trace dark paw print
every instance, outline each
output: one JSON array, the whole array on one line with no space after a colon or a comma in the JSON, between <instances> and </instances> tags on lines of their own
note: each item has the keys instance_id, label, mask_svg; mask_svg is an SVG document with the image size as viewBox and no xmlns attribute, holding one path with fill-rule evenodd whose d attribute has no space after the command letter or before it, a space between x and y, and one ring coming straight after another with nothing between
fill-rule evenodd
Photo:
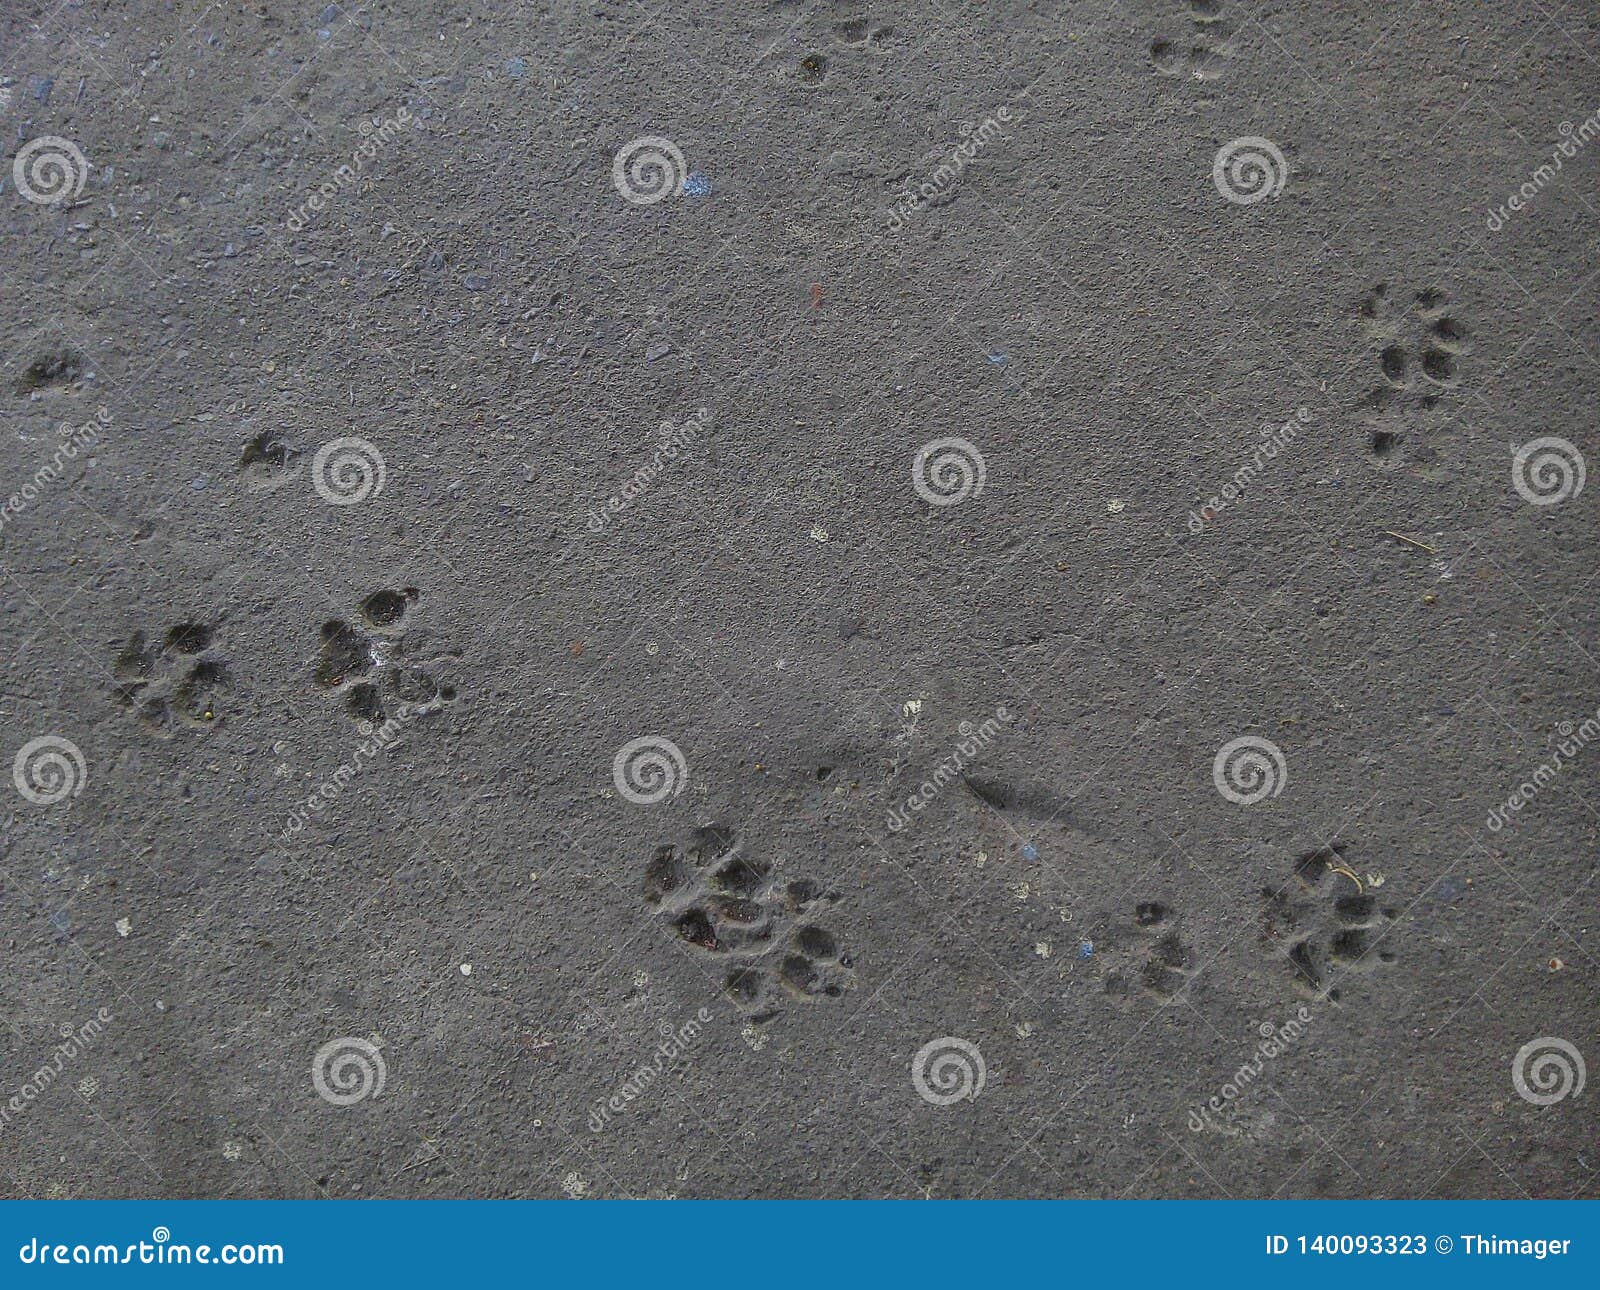
<instances>
[{"instance_id":1,"label":"dark paw print","mask_svg":"<svg viewBox=\"0 0 1600 1290\"><path fill-rule=\"evenodd\" d=\"M171 627L158 644L137 631L122 648L114 662L117 701L144 727L166 738L179 726L202 728L217 720L221 694L228 686L228 664L215 644L215 629L199 622L187 622Z\"/></svg>"},{"instance_id":2,"label":"dark paw print","mask_svg":"<svg viewBox=\"0 0 1600 1290\"><path fill-rule=\"evenodd\" d=\"M722 985L727 995L756 1021L766 1021L779 1013L783 999L837 998L854 986L853 964L833 933L815 923L815 913L838 898L809 880L780 878L766 861L748 854L737 832L716 824L697 829L684 847L668 844L658 847L645 868L644 898L680 939L706 953L731 960Z\"/></svg>"},{"instance_id":3,"label":"dark paw print","mask_svg":"<svg viewBox=\"0 0 1600 1290\"><path fill-rule=\"evenodd\" d=\"M379 724L397 715L415 716L435 712L456 701L456 691L406 656L404 620L420 594L415 587L396 590L385 589L372 593L361 603L358 623L332 619L321 626L321 654L314 673L316 684L341 696L348 713L358 721Z\"/></svg>"},{"instance_id":4,"label":"dark paw print","mask_svg":"<svg viewBox=\"0 0 1600 1290\"><path fill-rule=\"evenodd\" d=\"M1459 384L1462 361L1472 348L1469 331L1452 313L1450 298L1443 290L1429 289L1397 301L1386 284L1379 283L1364 296L1357 311L1376 350L1376 383L1362 401L1362 406L1378 412L1413 405L1426 410L1435 406L1449 389ZM1370 445L1374 457L1386 464L1394 463L1405 440L1405 431L1391 424L1374 428ZM1435 455L1426 443L1418 441L1415 455L1424 461Z\"/></svg>"},{"instance_id":5,"label":"dark paw print","mask_svg":"<svg viewBox=\"0 0 1600 1290\"><path fill-rule=\"evenodd\" d=\"M1235 50L1234 39L1236 28L1225 16L1222 0L1188 0L1187 13L1191 29L1187 36L1175 38L1161 37L1153 42L1150 49L1151 62L1158 72L1165 76L1209 81L1219 79L1229 67Z\"/></svg>"},{"instance_id":6,"label":"dark paw print","mask_svg":"<svg viewBox=\"0 0 1600 1290\"><path fill-rule=\"evenodd\" d=\"M1342 995L1338 982L1350 974L1365 974L1395 961L1395 953L1379 945L1396 914L1392 908L1381 908L1360 877L1342 861L1342 845L1308 852L1296 862L1294 877L1281 889L1263 889L1262 937L1283 956L1295 987L1308 998L1338 1002Z\"/></svg>"},{"instance_id":7,"label":"dark paw print","mask_svg":"<svg viewBox=\"0 0 1600 1290\"><path fill-rule=\"evenodd\" d=\"M266 431L252 439L246 446L241 458L240 473L247 487L257 490L267 490L277 487L298 475L303 464L302 455L281 432Z\"/></svg>"},{"instance_id":8,"label":"dark paw print","mask_svg":"<svg viewBox=\"0 0 1600 1290\"><path fill-rule=\"evenodd\" d=\"M1155 900L1136 904L1132 926L1114 930L1115 942L1104 949L1110 965L1104 983L1105 992L1114 999L1124 1002L1137 990L1163 1001L1170 1000L1182 991L1197 972L1192 949L1181 939L1178 915L1167 905Z\"/></svg>"}]
</instances>

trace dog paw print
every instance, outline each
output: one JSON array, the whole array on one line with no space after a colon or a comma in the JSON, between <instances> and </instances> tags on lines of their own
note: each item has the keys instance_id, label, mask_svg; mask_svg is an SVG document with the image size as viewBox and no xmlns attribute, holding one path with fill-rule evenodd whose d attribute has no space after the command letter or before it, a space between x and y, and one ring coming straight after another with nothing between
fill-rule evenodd
<instances>
[{"instance_id":1,"label":"dog paw print","mask_svg":"<svg viewBox=\"0 0 1600 1290\"><path fill-rule=\"evenodd\" d=\"M810 880L781 878L763 859L750 855L736 831L714 824L696 830L686 845L660 845L645 867L644 898L675 936L697 949L727 962L722 989L755 1022L767 1021L778 1014L784 1002L837 998L854 986L853 962L832 932L821 926L815 915L838 898Z\"/></svg>"},{"instance_id":2,"label":"dog paw print","mask_svg":"<svg viewBox=\"0 0 1600 1290\"><path fill-rule=\"evenodd\" d=\"M1223 0L1189 0L1187 11L1190 29L1186 36L1174 38L1158 37L1150 46L1150 58L1155 69L1164 76L1205 81L1217 80L1224 74L1234 55L1236 26L1225 16Z\"/></svg>"},{"instance_id":3,"label":"dog paw print","mask_svg":"<svg viewBox=\"0 0 1600 1290\"><path fill-rule=\"evenodd\" d=\"M166 738L179 726L202 728L217 720L221 694L228 682L228 663L216 645L214 628L200 622L184 622L171 627L158 642L137 631L119 651L114 663L117 700L140 725Z\"/></svg>"},{"instance_id":4,"label":"dog paw print","mask_svg":"<svg viewBox=\"0 0 1600 1290\"><path fill-rule=\"evenodd\" d=\"M1296 862L1294 876L1281 889L1263 888L1262 937L1282 958L1296 988L1309 999L1339 1002L1342 993L1339 982L1352 974L1364 975L1394 962L1396 955L1380 944L1396 913L1392 908L1381 908L1359 875L1342 861L1342 845L1309 851Z\"/></svg>"},{"instance_id":5,"label":"dog paw print","mask_svg":"<svg viewBox=\"0 0 1600 1290\"><path fill-rule=\"evenodd\" d=\"M1412 403L1428 409L1436 405L1446 392L1459 383L1462 361L1472 348L1469 330L1453 313L1449 295L1441 290L1431 288L1398 299L1383 282L1366 292L1357 311L1375 350L1375 384L1363 400L1363 406L1380 411ZM1381 461L1393 460L1405 437L1401 431L1387 425L1373 431L1372 452Z\"/></svg>"},{"instance_id":6,"label":"dog paw print","mask_svg":"<svg viewBox=\"0 0 1600 1290\"><path fill-rule=\"evenodd\" d=\"M1193 951L1181 938L1178 915L1168 906L1156 900L1136 904L1131 928L1125 927L1114 933L1117 942L1106 951L1111 964L1104 981L1105 992L1115 1000L1125 1001L1138 991L1164 1001L1174 998L1196 974Z\"/></svg>"},{"instance_id":7,"label":"dog paw print","mask_svg":"<svg viewBox=\"0 0 1600 1290\"><path fill-rule=\"evenodd\" d=\"M361 602L357 621L331 620L321 626L321 653L313 675L317 685L340 696L348 713L358 721L379 724L393 717L426 715L455 702L456 689L438 680L426 667L407 658L405 642L405 619L420 593L416 587L375 591Z\"/></svg>"},{"instance_id":8,"label":"dog paw print","mask_svg":"<svg viewBox=\"0 0 1600 1290\"><path fill-rule=\"evenodd\" d=\"M259 491L269 490L277 487L299 475L303 464L302 455L282 433L268 430L253 438L244 449L240 465L240 474L247 488Z\"/></svg>"}]
</instances>

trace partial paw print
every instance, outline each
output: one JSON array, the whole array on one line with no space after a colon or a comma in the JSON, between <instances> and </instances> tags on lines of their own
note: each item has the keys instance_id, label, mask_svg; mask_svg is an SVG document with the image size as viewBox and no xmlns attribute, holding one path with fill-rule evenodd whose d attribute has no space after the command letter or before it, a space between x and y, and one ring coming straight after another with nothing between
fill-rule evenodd
<instances>
[{"instance_id":1,"label":"partial paw print","mask_svg":"<svg viewBox=\"0 0 1600 1290\"><path fill-rule=\"evenodd\" d=\"M1468 329L1452 314L1450 297L1442 290L1430 288L1397 300L1386 283L1379 283L1366 293L1357 309L1362 323L1377 348L1377 382L1365 399L1366 406L1380 410L1413 399L1424 407L1433 407L1447 390L1459 383L1462 359L1472 348Z\"/></svg>"},{"instance_id":2,"label":"partial paw print","mask_svg":"<svg viewBox=\"0 0 1600 1290\"><path fill-rule=\"evenodd\" d=\"M177 726L203 728L216 720L222 691L228 686L228 664L216 645L214 628L202 623L187 622L172 626L158 643L139 630L125 643L114 661L117 700L141 726L168 738Z\"/></svg>"},{"instance_id":3,"label":"partial paw print","mask_svg":"<svg viewBox=\"0 0 1600 1290\"><path fill-rule=\"evenodd\" d=\"M252 439L246 446L241 458L240 473L246 487L260 491L273 489L299 475L303 464L302 455L280 431L266 431Z\"/></svg>"},{"instance_id":4,"label":"partial paw print","mask_svg":"<svg viewBox=\"0 0 1600 1290\"><path fill-rule=\"evenodd\" d=\"M859 49L880 43L892 33L892 27L873 25L865 0L828 0L823 9L823 16L831 43L841 47ZM802 84L814 87L823 84L829 75L829 61L827 55L813 51L803 56L798 62L797 75Z\"/></svg>"},{"instance_id":5,"label":"partial paw print","mask_svg":"<svg viewBox=\"0 0 1600 1290\"><path fill-rule=\"evenodd\" d=\"M1223 0L1188 0L1187 8L1191 31L1187 36L1173 38L1159 37L1150 45L1151 62L1160 74L1171 77L1210 81L1219 79L1227 69L1234 55L1236 27L1225 15Z\"/></svg>"},{"instance_id":6,"label":"partial paw print","mask_svg":"<svg viewBox=\"0 0 1600 1290\"><path fill-rule=\"evenodd\" d=\"M454 702L457 694L453 686L441 682L425 667L406 658L404 621L420 594L415 586L397 590L384 589L367 596L360 605L358 623L330 619L321 627L321 654L313 676L318 685L340 695L349 714L358 721L380 725L393 716L418 716L437 711Z\"/></svg>"},{"instance_id":7,"label":"partial paw print","mask_svg":"<svg viewBox=\"0 0 1600 1290\"><path fill-rule=\"evenodd\" d=\"M1176 997L1196 974L1193 951L1181 938L1178 915L1168 906L1156 900L1136 904L1132 927L1120 929L1117 944L1106 949L1111 965L1105 976L1104 989L1116 1001L1126 1001L1137 990L1164 1002Z\"/></svg>"},{"instance_id":8,"label":"partial paw print","mask_svg":"<svg viewBox=\"0 0 1600 1290\"><path fill-rule=\"evenodd\" d=\"M645 868L644 898L680 939L704 952L729 961L723 985L728 996L756 1022L776 1017L785 998L799 1000L840 997L854 985L853 964L834 934L817 923L816 915L839 898L809 880L785 880L774 874L769 863L749 854L736 831L715 824L696 829L684 847L668 844L658 847Z\"/></svg>"},{"instance_id":9,"label":"partial paw print","mask_svg":"<svg viewBox=\"0 0 1600 1290\"><path fill-rule=\"evenodd\" d=\"M1281 953L1296 988L1309 999L1339 1002L1342 993L1336 982L1351 973L1366 974L1395 961L1395 954L1378 945L1396 915L1392 908L1381 908L1358 874L1342 862L1342 845L1309 851L1296 862L1294 877L1282 889L1263 888L1262 938Z\"/></svg>"}]
</instances>

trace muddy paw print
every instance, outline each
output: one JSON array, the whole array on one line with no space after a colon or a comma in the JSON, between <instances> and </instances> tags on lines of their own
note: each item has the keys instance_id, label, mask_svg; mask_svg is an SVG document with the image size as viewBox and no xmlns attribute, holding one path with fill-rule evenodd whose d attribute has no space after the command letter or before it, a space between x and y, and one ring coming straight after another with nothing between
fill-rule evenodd
<instances>
[{"instance_id":1,"label":"muddy paw print","mask_svg":"<svg viewBox=\"0 0 1600 1290\"><path fill-rule=\"evenodd\" d=\"M1295 987L1307 998L1337 1002L1342 997L1338 982L1353 974L1366 974L1395 961L1395 953L1379 945L1396 914L1392 908L1380 908L1374 895L1366 889L1362 878L1342 860L1343 845L1308 852L1296 862L1294 877L1282 889L1263 888L1262 939L1282 956Z\"/></svg>"},{"instance_id":2,"label":"muddy paw print","mask_svg":"<svg viewBox=\"0 0 1600 1290\"><path fill-rule=\"evenodd\" d=\"M1186 36L1176 38L1160 37L1153 42L1150 49L1151 62L1159 73L1169 77L1211 81L1222 77L1231 61L1235 50L1235 25L1225 16L1223 0L1189 0L1187 11L1190 29Z\"/></svg>"},{"instance_id":3,"label":"muddy paw print","mask_svg":"<svg viewBox=\"0 0 1600 1290\"><path fill-rule=\"evenodd\" d=\"M1162 1001L1170 1000L1180 993L1197 972L1192 949L1181 939L1178 916L1169 906L1157 901L1147 901L1136 904L1131 928L1126 926L1113 931L1113 941L1104 951L1109 964L1104 983L1105 992L1115 1000L1125 1001L1137 990Z\"/></svg>"},{"instance_id":4,"label":"muddy paw print","mask_svg":"<svg viewBox=\"0 0 1600 1290\"><path fill-rule=\"evenodd\" d=\"M454 687L439 682L431 672L406 657L404 620L420 594L415 586L397 590L385 589L370 594L361 604L357 623L332 619L321 626L321 655L313 674L316 684L340 696L348 713L358 721L379 724L393 717L418 716L440 710L456 700Z\"/></svg>"},{"instance_id":5,"label":"muddy paw print","mask_svg":"<svg viewBox=\"0 0 1600 1290\"><path fill-rule=\"evenodd\" d=\"M1443 290L1428 289L1397 300L1386 284L1377 284L1363 297L1357 312L1376 352L1374 364L1376 383L1361 403L1366 408L1379 411L1413 404L1425 409L1435 406L1447 391L1459 383L1463 358L1472 348L1468 329L1452 312L1450 298ZM1406 434L1391 424L1374 429L1371 446L1375 458L1392 462Z\"/></svg>"},{"instance_id":6,"label":"muddy paw print","mask_svg":"<svg viewBox=\"0 0 1600 1290\"><path fill-rule=\"evenodd\" d=\"M117 700L139 724L164 737L169 737L177 726L204 727L217 720L219 700L228 680L227 662L215 644L215 629L200 622L187 622L172 626L158 643L137 632L124 644L114 663Z\"/></svg>"},{"instance_id":7,"label":"muddy paw print","mask_svg":"<svg viewBox=\"0 0 1600 1290\"><path fill-rule=\"evenodd\" d=\"M736 831L716 824L695 830L684 847L669 843L657 848L644 870L644 898L677 937L702 951L729 961L722 988L757 1023L776 1017L784 1001L839 997L853 986L853 963L832 933L817 923L815 914L838 898L811 881L781 879L767 862L749 854Z\"/></svg>"}]
</instances>

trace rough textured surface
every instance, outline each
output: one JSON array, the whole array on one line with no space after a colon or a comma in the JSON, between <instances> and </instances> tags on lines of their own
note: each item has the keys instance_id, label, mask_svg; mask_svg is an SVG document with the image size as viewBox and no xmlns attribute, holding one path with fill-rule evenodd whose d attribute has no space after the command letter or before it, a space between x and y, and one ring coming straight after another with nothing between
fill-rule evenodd
<instances>
[{"instance_id":1,"label":"rough textured surface","mask_svg":"<svg viewBox=\"0 0 1600 1290\"><path fill-rule=\"evenodd\" d=\"M1574 2L918 4L177 4L8 4L0 18L0 112L11 156L40 136L71 140L86 162L75 199L1 182L3 491L33 488L0 524L4 758L36 745L5 808L0 880L1 1191L10 1196L1596 1196L1595 1090L1540 1106L1517 1094L1513 1058L1535 1038L1596 1058L1596 868L1596 486L1537 506L1513 485L1513 452L1543 435L1593 456L1600 18ZM1272 143L1261 201L1212 178L1219 152L1256 135ZM614 164L641 135L669 140L663 191ZM1257 781L1212 772L1234 740L1271 741ZM953 437L982 488L916 461L924 444ZM1493 828L1489 812L1556 758L1527 805ZM645 737L660 756L613 775L620 749Z\"/></svg>"}]
</instances>

